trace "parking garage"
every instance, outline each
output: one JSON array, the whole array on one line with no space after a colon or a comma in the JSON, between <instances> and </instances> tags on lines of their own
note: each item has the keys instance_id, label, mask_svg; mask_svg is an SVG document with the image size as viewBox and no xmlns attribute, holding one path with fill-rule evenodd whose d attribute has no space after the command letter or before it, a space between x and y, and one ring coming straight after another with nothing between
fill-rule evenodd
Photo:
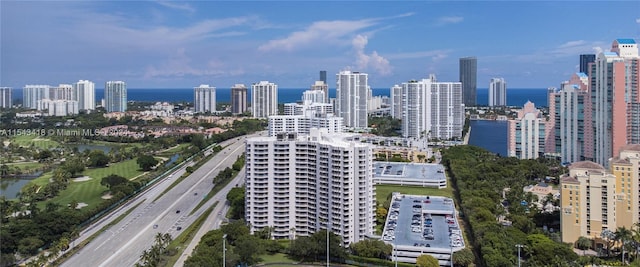
<instances>
[{"instance_id":1,"label":"parking garage","mask_svg":"<svg viewBox=\"0 0 640 267\"><path fill-rule=\"evenodd\" d=\"M428 254L438 259L441 266L450 266L451 253L464 248L464 243L452 199L444 197L430 196L403 195L398 193L394 193L383 231L382 240L393 246L392 260L400 262L416 263L416 258L422 254Z\"/></svg>"}]
</instances>

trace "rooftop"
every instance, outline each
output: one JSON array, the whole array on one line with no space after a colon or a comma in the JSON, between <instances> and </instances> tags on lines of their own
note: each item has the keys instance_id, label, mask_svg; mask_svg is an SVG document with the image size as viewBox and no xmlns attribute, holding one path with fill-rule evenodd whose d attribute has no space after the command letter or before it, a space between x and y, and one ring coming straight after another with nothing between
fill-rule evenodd
<instances>
[{"instance_id":1,"label":"rooftop","mask_svg":"<svg viewBox=\"0 0 640 267\"><path fill-rule=\"evenodd\" d=\"M620 44L636 44L635 40L633 39L617 39L616 41Z\"/></svg>"},{"instance_id":2,"label":"rooftop","mask_svg":"<svg viewBox=\"0 0 640 267\"><path fill-rule=\"evenodd\" d=\"M404 178L431 180L446 180L443 166L439 164L415 163L382 162L374 162L373 166L374 168L374 177L397 178L399 179Z\"/></svg>"},{"instance_id":3,"label":"rooftop","mask_svg":"<svg viewBox=\"0 0 640 267\"><path fill-rule=\"evenodd\" d=\"M583 169L592 169L605 170L605 168L601 165L597 163L590 161L580 161L578 162L572 163L569 167L569 169L574 169L578 168Z\"/></svg>"},{"instance_id":4,"label":"rooftop","mask_svg":"<svg viewBox=\"0 0 640 267\"><path fill-rule=\"evenodd\" d=\"M587 78L588 77L587 74L586 74L582 72L578 72L577 75L579 77L583 78Z\"/></svg>"},{"instance_id":5,"label":"rooftop","mask_svg":"<svg viewBox=\"0 0 640 267\"><path fill-rule=\"evenodd\" d=\"M630 145L626 145L621 148L620 151L630 150L631 151L640 151L640 144L628 144Z\"/></svg>"}]
</instances>

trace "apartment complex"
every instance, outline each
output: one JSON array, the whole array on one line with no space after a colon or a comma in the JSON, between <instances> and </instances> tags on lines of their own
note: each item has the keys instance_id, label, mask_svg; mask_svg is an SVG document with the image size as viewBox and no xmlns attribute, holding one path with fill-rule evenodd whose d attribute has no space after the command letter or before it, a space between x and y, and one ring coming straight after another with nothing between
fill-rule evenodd
<instances>
[{"instance_id":1,"label":"apartment complex","mask_svg":"<svg viewBox=\"0 0 640 267\"><path fill-rule=\"evenodd\" d=\"M403 137L410 138L429 138L448 139L461 138L464 121L464 106L462 103L462 85L458 82L437 82L435 75L430 75L429 79L423 79L419 81L413 80L404 83L400 86L401 90L392 90L392 110L394 114L401 114Z\"/></svg>"},{"instance_id":2,"label":"apartment complex","mask_svg":"<svg viewBox=\"0 0 640 267\"><path fill-rule=\"evenodd\" d=\"M30 109L36 109L38 106L38 101L45 99L50 99L49 95L51 86L47 85L26 85L23 89L23 107Z\"/></svg>"},{"instance_id":3,"label":"apartment complex","mask_svg":"<svg viewBox=\"0 0 640 267\"><path fill-rule=\"evenodd\" d=\"M194 111L197 113L205 113L207 112L212 113L216 111L216 87L210 86L206 84L203 84L194 88Z\"/></svg>"},{"instance_id":4,"label":"apartment complex","mask_svg":"<svg viewBox=\"0 0 640 267\"><path fill-rule=\"evenodd\" d=\"M462 84L462 90L463 102L465 106L475 106L477 99L477 57L465 57L459 59L459 80Z\"/></svg>"},{"instance_id":5,"label":"apartment complex","mask_svg":"<svg viewBox=\"0 0 640 267\"><path fill-rule=\"evenodd\" d=\"M488 106L507 106L506 96L507 92L506 85L504 78L492 78L490 82L488 93Z\"/></svg>"},{"instance_id":6,"label":"apartment complex","mask_svg":"<svg viewBox=\"0 0 640 267\"><path fill-rule=\"evenodd\" d=\"M107 112L125 112L127 109L127 90L126 83L122 81L107 81L105 87L105 108Z\"/></svg>"},{"instance_id":7,"label":"apartment complex","mask_svg":"<svg viewBox=\"0 0 640 267\"><path fill-rule=\"evenodd\" d=\"M234 114L241 114L247 111L248 103L248 97L247 93L248 93L247 87L243 84L235 84L231 89L231 112Z\"/></svg>"},{"instance_id":8,"label":"apartment complex","mask_svg":"<svg viewBox=\"0 0 640 267\"><path fill-rule=\"evenodd\" d=\"M78 110L95 110L95 85L93 82L86 80L80 80L73 84L73 90L76 97L75 98L78 102Z\"/></svg>"},{"instance_id":9,"label":"apartment complex","mask_svg":"<svg viewBox=\"0 0 640 267\"><path fill-rule=\"evenodd\" d=\"M595 54L582 54L580 55L579 68L579 72L587 74L590 68L589 66L590 64L595 62L596 56Z\"/></svg>"},{"instance_id":10,"label":"apartment complex","mask_svg":"<svg viewBox=\"0 0 640 267\"><path fill-rule=\"evenodd\" d=\"M343 118L345 127L360 129L368 127L368 116L367 112L368 106L367 101L370 89L368 85L368 74L364 73L348 71L342 71L337 74L337 85L336 89L337 99L336 115Z\"/></svg>"},{"instance_id":11,"label":"apartment complex","mask_svg":"<svg viewBox=\"0 0 640 267\"><path fill-rule=\"evenodd\" d=\"M342 133L328 133L326 129L312 129L308 135L298 135L294 133L281 133L276 136L251 138L246 141L246 218L253 232L268 227L273 227L273 238L284 239L310 235L321 229L328 229L341 237L345 245L363 240L373 233L375 221L375 192L373 186L373 158L371 145L360 142L357 135Z\"/></svg>"},{"instance_id":12,"label":"apartment complex","mask_svg":"<svg viewBox=\"0 0 640 267\"><path fill-rule=\"evenodd\" d=\"M562 83L560 91L554 91L549 93L549 103L550 117L547 124L547 131L552 133L551 137L546 140L548 143L553 137L553 145L552 150L546 152L555 152L560 157L562 162L575 162L593 159L593 136L591 115L592 113L591 104L591 100L588 88L588 76L583 73L574 73L570 80Z\"/></svg>"},{"instance_id":13,"label":"apartment complex","mask_svg":"<svg viewBox=\"0 0 640 267\"><path fill-rule=\"evenodd\" d=\"M390 88L390 103L391 107L390 114L392 118L397 119L402 119L403 98L403 87L397 84Z\"/></svg>"},{"instance_id":14,"label":"apartment complex","mask_svg":"<svg viewBox=\"0 0 640 267\"><path fill-rule=\"evenodd\" d=\"M328 84L326 84L326 76L326 72L324 72L325 77L324 78L325 80L315 81L315 82L310 88L311 91L321 92L322 94L322 99L323 99L322 103L329 103L329 95ZM321 75L322 77L322 72Z\"/></svg>"},{"instance_id":15,"label":"apartment complex","mask_svg":"<svg viewBox=\"0 0 640 267\"><path fill-rule=\"evenodd\" d=\"M269 116L278 114L277 99L277 88L278 90L277 84L266 81L261 81L258 83L252 83L252 96L251 103L252 113L254 118L266 118Z\"/></svg>"},{"instance_id":16,"label":"apartment complex","mask_svg":"<svg viewBox=\"0 0 640 267\"><path fill-rule=\"evenodd\" d=\"M608 164L608 159L618 154L620 148L627 144L640 144L640 58L637 43L632 39L618 39L613 41L611 51L600 53L589 71L591 100L592 99L594 139L594 161L601 164Z\"/></svg>"},{"instance_id":17,"label":"apartment complex","mask_svg":"<svg viewBox=\"0 0 640 267\"><path fill-rule=\"evenodd\" d=\"M597 243L601 242L601 235L604 230L614 231L619 227L631 228L634 224L639 222L640 214L640 197L639 193L640 175L640 144L622 146L618 155L609 161L610 169L605 169L602 165L589 161L582 161L571 164L569 174L561 178L561 230L563 242L574 243L582 236L594 239Z\"/></svg>"},{"instance_id":18,"label":"apartment complex","mask_svg":"<svg viewBox=\"0 0 640 267\"><path fill-rule=\"evenodd\" d=\"M38 101L37 106L37 110L46 110L49 116L65 116L77 114L79 113L78 101L72 100L57 100L43 99Z\"/></svg>"},{"instance_id":19,"label":"apartment complex","mask_svg":"<svg viewBox=\"0 0 640 267\"><path fill-rule=\"evenodd\" d=\"M0 108L11 108L12 106L12 88L8 87L0 87Z\"/></svg>"},{"instance_id":20,"label":"apartment complex","mask_svg":"<svg viewBox=\"0 0 640 267\"><path fill-rule=\"evenodd\" d=\"M534 103L528 101L520 111L519 109L517 119L509 120L508 151L510 157L516 157L522 159L534 159L545 153L545 133L546 121L541 112L537 109L535 107Z\"/></svg>"}]
</instances>

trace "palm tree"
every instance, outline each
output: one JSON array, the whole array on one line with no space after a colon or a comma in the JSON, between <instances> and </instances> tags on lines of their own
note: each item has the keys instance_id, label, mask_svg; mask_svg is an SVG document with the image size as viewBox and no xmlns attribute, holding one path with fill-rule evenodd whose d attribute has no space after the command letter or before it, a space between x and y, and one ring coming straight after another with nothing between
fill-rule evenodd
<instances>
[{"instance_id":1,"label":"palm tree","mask_svg":"<svg viewBox=\"0 0 640 267\"><path fill-rule=\"evenodd\" d=\"M624 265L625 261L625 248L629 243L632 237L632 233L630 230L623 226L624 227L618 227L615 233L615 240L619 242L620 242L621 248L622 250L621 259Z\"/></svg>"},{"instance_id":2,"label":"palm tree","mask_svg":"<svg viewBox=\"0 0 640 267\"><path fill-rule=\"evenodd\" d=\"M615 234L610 230L608 229L602 230L601 237L605 242L606 243L607 257L610 256L610 252L612 244L612 242L615 238Z\"/></svg>"},{"instance_id":3,"label":"palm tree","mask_svg":"<svg viewBox=\"0 0 640 267\"><path fill-rule=\"evenodd\" d=\"M576 244L575 244L577 248L583 251L583 255L584 257L585 253L586 250L591 248L592 247L592 243L591 240L586 237L582 236L580 236L576 242Z\"/></svg>"}]
</instances>

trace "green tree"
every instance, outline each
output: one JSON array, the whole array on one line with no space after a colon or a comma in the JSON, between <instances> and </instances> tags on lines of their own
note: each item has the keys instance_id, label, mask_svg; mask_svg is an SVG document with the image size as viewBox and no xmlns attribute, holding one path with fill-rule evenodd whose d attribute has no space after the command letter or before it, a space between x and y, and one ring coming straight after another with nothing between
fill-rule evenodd
<instances>
[{"instance_id":1,"label":"green tree","mask_svg":"<svg viewBox=\"0 0 640 267\"><path fill-rule=\"evenodd\" d=\"M384 242L380 240L374 240L367 239L351 244L350 248L353 253L358 256L370 258L375 258L386 259L390 256L393 249L391 245Z\"/></svg>"},{"instance_id":2,"label":"green tree","mask_svg":"<svg viewBox=\"0 0 640 267\"><path fill-rule=\"evenodd\" d=\"M416 266L421 267L438 267L440 266L438 260L434 257L428 254L423 254L416 258Z\"/></svg>"},{"instance_id":3,"label":"green tree","mask_svg":"<svg viewBox=\"0 0 640 267\"><path fill-rule=\"evenodd\" d=\"M85 170L85 166L84 163L79 159L75 158L65 161L61 166L61 168L65 170L71 174L71 177L75 177L77 173L78 174Z\"/></svg>"},{"instance_id":4,"label":"green tree","mask_svg":"<svg viewBox=\"0 0 640 267\"><path fill-rule=\"evenodd\" d=\"M459 266L461 266L465 267L470 266L474 263L475 259L473 252L467 247L464 248L464 249L454 252L454 258L453 256L454 265Z\"/></svg>"},{"instance_id":5,"label":"green tree","mask_svg":"<svg viewBox=\"0 0 640 267\"><path fill-rule=\"evenodd\" d=\"M576 244L575 244L577 248L583 251L583 256L585 255L585 251L591 248L592 244L591 240L586 237L582 236L580 236L576 242Z\"/></svg>"},{"instance_id":6,"label":"green tree","mask_svg":"<svg viewBox=\"0 0 640 267\"><path fill-rule=\"evenodd\" d=\"M143 171L149 171L158 164L158 162L153 156L149 155L142 155L138 157L137 162L137 163Z\"/></svg>"},{"instance_id":7,"label":"green tree","mask_svg":"<svg viewBox=\"0 0 640 267\"><path fill-rule=\"evenodd\" d=\"M122 184L126 184L130 181L126 178L118 175L112 174L110 175L102 178L100 184L107 187L107 188L111 188L118 185Z\"/></svg>"},{"instance_id":8,"label":"green tree","mask_svg":"<svg viewBox=\"0 0 640 267\"><path fill-rule=\"evenodd\" d=\"M106 155L105 155L103 151L99 150L94 150L89 153L89 155L88 166L93 167L105 167L109 162L110 158Z\"/></svg>"}]
</instances>

